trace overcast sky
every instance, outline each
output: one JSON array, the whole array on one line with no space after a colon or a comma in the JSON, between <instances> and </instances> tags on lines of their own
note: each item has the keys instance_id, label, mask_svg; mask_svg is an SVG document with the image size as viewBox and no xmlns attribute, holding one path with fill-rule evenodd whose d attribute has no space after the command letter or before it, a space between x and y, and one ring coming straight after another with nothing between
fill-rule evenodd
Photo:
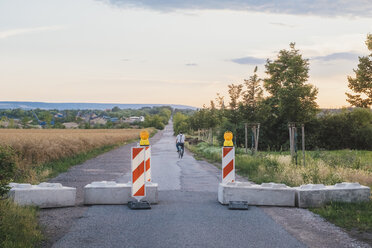
<instances>
[{"instance_id":1,"label":"overcast sky","mask_svg":"<svg viewBox=\"0 0 372 248\"><path fill-rule=\"evenodd\" d=\"M310 59L310 83L319 88L317 103L323 108L348 106L345 95L347 89L347 75L353 75L353 68L357 67L358 57L369 53L364 43L367 33L372 33L372 5L370 0L284 0L280 1L272 0L188 0L47 0L0 0L0 101L90 102L119 103L161 103L184 104L200 107L215 98L217 92L227 96L227 84L240 83L251 75L256 64L260 76L265 78L264 67L267 58L274 59L280 49L289 49L289 43L294 42L305 58Z\"/></svg>"}]
</instances>

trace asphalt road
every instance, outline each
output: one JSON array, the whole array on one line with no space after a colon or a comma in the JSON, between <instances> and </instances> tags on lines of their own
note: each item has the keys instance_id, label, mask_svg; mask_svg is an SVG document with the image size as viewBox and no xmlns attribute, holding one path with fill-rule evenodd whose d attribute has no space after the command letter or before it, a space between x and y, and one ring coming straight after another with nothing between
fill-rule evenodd
<instances>
[{"instance_id":1,"label":"asphalt road","mask_svg":"<svg viewBox=\"0 0 372 248\"><path fill-rule=\"evenodd\" d=\"M253 206L247 211L231 211L217 202L217 189L220 178L220 171L215 167L205 162L197 161L189 154L185 153L184 158L180 160L176 151L172 127L168 125L159 140L152 144L152 165L153 181L159 183L159 204L153 205L151 210L131 210L126 205L94 206L88 207L83 216L74 222L68 232L52 246L55 247L151 247L286 247L307 247L285 230L282 226L278 224L261 209ZM130 177L129 172L122 176L117 178L117 182L127 182ZM131 165L127 162L123 166Z\"/></svg>"}]
</instances>

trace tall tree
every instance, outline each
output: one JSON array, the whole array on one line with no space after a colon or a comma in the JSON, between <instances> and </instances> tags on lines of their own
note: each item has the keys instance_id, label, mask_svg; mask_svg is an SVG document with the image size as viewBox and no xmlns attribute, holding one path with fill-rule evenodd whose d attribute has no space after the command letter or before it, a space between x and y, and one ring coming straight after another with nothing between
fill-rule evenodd
<instances>
[{"instance_id":1,"label":"tall tree","mask_svg":"<svg viewBox=\"0 0 372 248\"><path fill-rule=\"evenodd\" d=\"M229 121L233 124L234 141L235 145L236 143L236 136L238 124L241 118L240 119L239 109L239 105L241 104L240 100L242 95L243 88L243 84L230 84L232 85L228 85L229 90L228 91L230 99L229 105L229 109L227 112L227 117Z\"/></svg>"},{"instance_id":2,"label":"tall tree","mask_svg":"<svg viewBox=\"0 0 372 248\"><path fill-rule=\"evenodd\" d=\"M211 104L210 108L205 108L206 116L205 114L206 122L206 126L209 130L208 129L209 135L208 134L209 141L213 143L213 132L214 130L220 122L220 119L218 118L218 114L214 101L211 100L210 103Z\"/></svg>"},{"instance_id":3,"label":"tall tree","mask_svg":"<svg viewBox=\"0 0 372 248\"><path fill-rule=\"evenodd\" d=\"M220 123L219 118L218 120L217 110L213 101L210 101L211 106L209 108L204 105L203 104L203 108L199 110L198 111L195 115L204 120L200 121L204 124L199 126L207 129L214 128Z\"/></svg>"},{"instance_id":4,"label":"tall tree","mask_svg":"<svg viewBox=\"0 0 372 248\"><path fill-rule=\"evenodd\" d=\"M229 106L231 110L236 110L238 107L239 103L243 88L243 85L241 84L236 84L238 85L232 84L230 85L228 85L228 91L230 99L230 101Z\"/></svg>"},{"instance_id":5,"label":"tall tree","mask_svg":"<svg viewBox=\"0 0 372 248\"><path fill-rule=\"evenodd\" d=\"M262 79L258 78L257 71L257 65L254 70L254 73L248 80L244 79L244 82L247 89L243 94L243 101L244 107L243 105L244 117L245 119L251 121L255 121L256 118L257 106L258 103L261 99L262 101L263 91L260 84L261 80Z\"/></svg>"},{"instance_id":6,"label":"tall tree","mask_svg":"<svg viewBox=\"0 0 372 248\"><path fill-rule=\"evenodd\" d=\"M211 100L210 103L210 107L208 113L208 127L213 129L214 128L220 123L220 121L218 117L218 110L216 108L214 101Z\"/></svg>"},{"instance_id":7,"label":"tall tree","mask_svg":"<svg viewBox=\"0 0 372 248\"><path fill-rule=\"evenodd\" d=\"M307 83L309 68L309 63L308 59L303 59L302 56L295 47L295 43L290 43L290 50L280 50L277 58L273 61L267 60L265 67L268 78L264 79L264 87L270 95L270 102L274 111L278 113L283 121L287 121L304 122L308 121L314 117L317 111L317 105L315 101L318 91L313 85Z\"/></svg>"},{"instance_id":8,"label":"tall tree","mask_svg":"<svg viewBox=\"0 0 372 248\"><path fill-rule=\"evenodd\" d=\"M226 109L225 108L224 100L224 96L221 96L218 92L217 95L216 99L215 99L218 105L218 108L222 110Z\"/></svg>"},{"instance_id":9,"label":"tall tree","mask_svg":"<svg viewBox=\"0 0 372 248\"><path fill-rule=\"evenodd\" d=\"M354 69L355 75L355 79L348 75L348 87L357 95L348 94L350 93L345 93L348 97L347 101L353 106L359 107L368 108L372 106L372 34L368 34L367 37L366 44L368 48L371 52L371 54L367 56L359 57L358 69ZM366 97L362 97L363 93Z\"/></svg>"},{"instance_id":10,"label":"tall tree","mask_svg":"<svg viewBox=\"0 0 372 248\"><path fill-rule=\"evenodd\" d=\"M221 122L225 115L225 112L226 108L224 102L224 96L221 96L218 92L217 94L217 98L216 96L215 100L217 104L217 107L215 103L214 105L216 109L217 117L220 121Z\"/></svg>"}]
</instances>

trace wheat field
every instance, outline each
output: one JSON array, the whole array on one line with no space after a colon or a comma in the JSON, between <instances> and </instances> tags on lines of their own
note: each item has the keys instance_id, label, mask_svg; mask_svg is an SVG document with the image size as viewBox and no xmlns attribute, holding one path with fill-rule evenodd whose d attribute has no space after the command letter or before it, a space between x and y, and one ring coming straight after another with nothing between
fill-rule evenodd
<instances>
[{"instance_id":1,"label":"wheat field","mask_svg":"<svg viewBox=\"0 0 372 248\"><path fill-rule=\"evenodd\" d=\"M10 146L15 150L17 159L17 165L21 171L28 171L28 167L32 166L33 167L56 160L69 157L98 148L107 146L120 144L131 140L139 138L140 129L65 129L0 129L0 146Z\"/></svg>"}]
</instances>

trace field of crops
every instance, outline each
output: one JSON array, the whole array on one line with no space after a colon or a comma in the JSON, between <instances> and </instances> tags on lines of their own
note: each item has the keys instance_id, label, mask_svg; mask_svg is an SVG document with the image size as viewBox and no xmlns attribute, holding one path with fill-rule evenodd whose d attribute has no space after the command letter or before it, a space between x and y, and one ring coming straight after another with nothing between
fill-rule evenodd
<instances>
[{"instance_id":1,"label":"field of crops","mask_svg":"<svg viewBox=\"0 0 372 248\"><path fill-rule=\"evenodd\" d=\"M68 158L87 153L91 151L103 148L111 148L116 145L121 144L139 137L140 129L87 129L89 130L79 129L74 130L56 129L42 129L38 130L32 129L0 129L0 146L10 146L15 150L18 170L16 179L21 180L37 181L41 178L47 177L51 173L48 169L43 172L36 169L44 164ZM35 174L45 173L40 177Z\"/></svg>"}]
</instances>

